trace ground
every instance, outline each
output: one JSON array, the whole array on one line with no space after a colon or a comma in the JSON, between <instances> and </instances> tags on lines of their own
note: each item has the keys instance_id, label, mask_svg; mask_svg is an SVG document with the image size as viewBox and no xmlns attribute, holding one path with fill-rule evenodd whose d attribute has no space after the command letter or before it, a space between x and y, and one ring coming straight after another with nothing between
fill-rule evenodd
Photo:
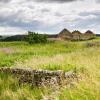
<instances>
[{"instance_id":1,"label":"ground","mask_svg":"<svg viewBox=\"0 0 100 100\"><path fill-rule=\"evenodd\" d=\"M16 67L37 69L60 70L68 71L73 69L76 68L78 73L79 74L81 78L78 83L75 83L75 85L71 87L64 87L58 90L54 90L47 88L43 89L39 88L31 88L31 87L27 85L19 86L17 80L14 80L11 76L0 74L0 100L100 100L100 52L100 38L97 38L97 39L86 41L71 42L67 41L58 41L52 42L45 44L37 44L29 45L28 43L24 42L0 42L0 67Z\"/></svg>"}]
</instances>

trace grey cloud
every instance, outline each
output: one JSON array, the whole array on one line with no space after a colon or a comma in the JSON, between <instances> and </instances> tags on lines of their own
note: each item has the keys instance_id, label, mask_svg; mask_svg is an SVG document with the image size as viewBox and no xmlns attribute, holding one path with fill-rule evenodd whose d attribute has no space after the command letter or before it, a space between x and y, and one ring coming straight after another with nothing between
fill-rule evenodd
<instances>
[{"instance_id":1,"label":"grey cloud","mask_svg":"<svg viewBox=\"0 0 100 100\"><path fill-rule=\"evenodd\" d=\"M25 0L27 3L27 1L40 2L47 2L51 3L54 2L58 2L62 3L67 2L78 1L76 0ZM0 3L7 3L13 0L0 0Z\"/></svg>"},{"instance_id":2,"label":"grey cloud","mask_svg":"<svg viewBox=\"0 0 100 100\"><path fill-rule=\"evenodd\" d=\"M90 19L92 18L88 19L80 19L82 18L77 19L74 23L75 23L75 27L78 27L83 29L84 28L91 28L91 24L92 26L93 24L92 28L94 26L97 26L98 28L100 21L100 12L99 11L97 12L85 12L78 14L81 16L86 17L90 15L95 15L97 17Z\"/></svg>"},{"instance_id":3,"label":"grey cloud","mask_svg":"<svg viewBox=\"0 0 100 100\"><path fill-rule=\"evenodd\" d=\"M34 20L28 23L22 22L24 21L18 20L17 21L14 19L18 19L18 13L15 14L10 16L4 17L0 16L0 26L6 27L4 26L13 27L20 28L24 30L32 30L32 31L40 29L43 25L43 23L37 20ZM38 27L37 28L37 26L38 26Z\"/></svg>"},{"instance_id":4,"label":"grey cloud","mask_svg":"<svg viewBox=\"0 0 100 100\"><path fill-rule=\"evenodd\" d=\"M48 3L58 2L62 3L67 2L78 1L76 0L35 0L33 1L40 2L50 2Z\"/></svg>"},{"instance_id":5,"label":"grey cloud","mask_svg":"<svg viewBox=\"0 0 100 100\"><path fill-rule=\"evenodd\" d=\"M47 2L51 3L56 2L62 3L67 2L78 1L76 0L25 0L27 3L27 1L40 2ZM7 3L13 0L0 0L0 3Z\"/></svg>"},{"instance_id":6,"label":"grey cloud","mask_svg":"<svg viewBox=\"0 0 100 100\"><path fill-rule=\"evenodd\" d=\"M100 20L100 11L87 12L83 12L79 13L79 16L86 17L90 15L93 15L97 17L93 19L89 18L91 19L84 19L78 18L74 21L69 21L67 20L71 18L70 17L68 18L66 14L66 17L64 12L63 14L63 11L59 11L59 8L57 11L53 11L47 7L42 7L45 6L41 4L41 7L35 10L35 8L34 4L36 3L37 4L35 5L42 3L43 1L43 4L48 2L50 3L65 3L74 1L78 1L76 0L22 0L22 2L25 7L26 8L22 10L21 5L18 4L19 10L11 13L12 14L8 14L8 16L5 16L6 12L5 10L3 14L1 10L0 19L0 26L6 27L5 26L13 27L17 27L22 29L25 30L39 31L52 32L52 33L55 32L57 33L58 32L63 28L65 27L69 29L71 28L74 29L74 28L79 29L79 28L83 29L87 28L86 29L91 25L95 25L97 27L99 26ZM43 23L42 21L38 19L38 16L40 16L40 14L44 15L45 18L49 16L50 14L51 18L51 21L53 17L51 16L57 16L58 20L61 19L62 16L63 18L63 20L59 21L49 25L49 21L46 23L48 23L46 26L45 24L45 20ZM24 17L28 16L25 20L31 16L32 15L35 15L32 18L33 18L30 22L30 19L28 23L27 21L25 22L23 21ZM13 6L9 4L10 1L13 1L11 0L0 0L0 3L8 3L9 7L8 5L8 9L10 6ZM24 3L27 3L27 1L30 5L24 5ZM73 17L74 15L74 13L76 12L72 12ZM36 20L34 17L35 16L37 16L37 18ZM71 9L68 9L68 11L71 11ZM33 3L32 2L35 2L35 3L31 4L29 3ZM36 14L37 15L33 14L34 13L37 12ZM83 0L78 0L81 1L85 1ZM67 9L66 7L65 5L65 9ZM97 0L98 2L100 1L98 0ZM28 1L33 1L31 2ZM53 5L56 6L55 4ZM74 26L69 26L72 25ZM16 2L15 4L17 4ZM14 11L14 9L12 10ZM63 17L64 15L65 17ZM4 7L5 9L5 6ZM80 7L79 8L80 10ZM67 13L67 10L66 11ZM20 17L21 16L23 17ZM41 18L42 20L42 17Z\"/></svg>"},{"instance_id":7,"label":"grey cloud","mask_svg":"<svg viewBox=\"0 0 100 100\"><path fill-rule=\"evenodd\" d=\"M0 3L7 3L11 1L12 0L0 0Z\"/></svg>"},{"instance_id":8,"label":"grey cloud","mask_svg":"<svg viewBox=\"0 0 100 100\"><path fill-rule=\"evenodd\" d=\"M46 8L42 9L41 8L41 12L44 12L42 13L46 12L50 12L50 10Z\"/></svg>"},{"instance_id":9,"label":"grey cloud","mask_svg":"<svg viewBox=\"0 0 100 100\"><path fill-rule=\"evenodd\" d=\"M97 3L100 3L100 0L96 0Z\"/></svg>"},{"instance_id":10,"label":"grey cloud","mask_svg":"<svg viewBox=\"0 0 100 100\"><path fill-rule=\"evenodd\" d=\"M98 11L86 12L82 12L78 14L81 16L87 16L91 15L100 16L100 11L99 10Z\"/></svg>"},{"instance_id":11,"label":"grey cloud","mask_svg":"<svg viewBox=\"0 0 100 100\"><path fill-rule=\"evenodd\" d=\"M60 17L65 16L59 12L55 12L55 16L56 16Z\"/></svg>"}]
</instances>

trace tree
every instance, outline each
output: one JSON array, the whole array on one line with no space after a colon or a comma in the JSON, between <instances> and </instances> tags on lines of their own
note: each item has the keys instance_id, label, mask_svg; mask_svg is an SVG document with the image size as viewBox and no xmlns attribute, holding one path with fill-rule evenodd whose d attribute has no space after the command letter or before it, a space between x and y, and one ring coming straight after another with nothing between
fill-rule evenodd
<instances>
[{"instance_id":1,"label":"tree","mask_svg":"<svg viewBox=\"0 0 100 100\"><path fill-rule=\"evenodd\" d=\"M28 43L29 41L29 44L40 43L46 43L47 41L47 36L43 34L39 34L34 32L30 32L29 30L28 34L25 39Z\"/></svg>"},{"instance_id":2,"label":"tree","mask_svg":"<svg viewBox=\"0 0 100 100\"><path fill-rule=\"evenodd\" d=\"M1 34L0 37L1 38L2 38Z\"/></svg>"}]
</instances>

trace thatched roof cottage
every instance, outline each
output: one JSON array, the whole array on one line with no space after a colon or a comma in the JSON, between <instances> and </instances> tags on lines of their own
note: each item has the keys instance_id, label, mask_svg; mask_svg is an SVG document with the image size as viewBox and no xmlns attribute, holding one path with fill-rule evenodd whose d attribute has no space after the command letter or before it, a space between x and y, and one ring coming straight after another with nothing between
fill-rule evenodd
<instances>
[{"instance_id":1,"label":"thatched roof cottage","mask_svg":"<svg viewBox=\"0 0 100 100\"><path fill-rule=\"evenodd\" d=\"M72 35L70 31L66 29L63 29L58 35L59 38L66 40L71 40L72 39Z\"/></svg>"},{"instance_id":2,"label":"thatched roof cottage","mask_svg":"<svg viewBox=\"0 0 100 100\"><path fill-rule=\"evenodd\" d=\"M91 31L89 30L84 33L84 37L87 39L91 39L95 37L95 34Z\"/></svg>"},{"instance_id":3,"label":"thatched roof cottage","mask_svg":"<svg viewBox=\"0 0 100 100\"><path fill-rule=\"evenodd\" d=\"M76 30L72 32L72 33L73 38L72 36L73 40L81 40L82 33L77 30Z\"/></svg>"}]
</instances>

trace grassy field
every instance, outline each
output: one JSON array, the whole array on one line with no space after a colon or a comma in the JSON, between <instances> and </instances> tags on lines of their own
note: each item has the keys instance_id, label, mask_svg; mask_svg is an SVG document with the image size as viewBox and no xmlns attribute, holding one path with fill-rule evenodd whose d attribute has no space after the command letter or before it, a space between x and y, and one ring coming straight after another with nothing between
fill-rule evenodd
<instances>
[{"instance_id":1,"label":"grassy field","mask_svg":"<svg viewBox=\"0 0 100 100\"><path fill-rule=\"evenodd\" d=\"M45 44L39 44L29 45L28 43L24 42L0 42L0 67L19 67L24 68L26 67L34 69L38 69L61 70L68 71L73 69L76 68L81 78L81 80L72 87L64 87L58 90L54 89L55 90L51 89L43 88L44 89L38 88L31 88L29 85L19 86L17 81L12 78L12 76L4 75L5 74L0 74L0 100L100 100L100 38L97 39L88 41L73 42L61 41L57 41Z\"/></svg>"}]
</instances>

